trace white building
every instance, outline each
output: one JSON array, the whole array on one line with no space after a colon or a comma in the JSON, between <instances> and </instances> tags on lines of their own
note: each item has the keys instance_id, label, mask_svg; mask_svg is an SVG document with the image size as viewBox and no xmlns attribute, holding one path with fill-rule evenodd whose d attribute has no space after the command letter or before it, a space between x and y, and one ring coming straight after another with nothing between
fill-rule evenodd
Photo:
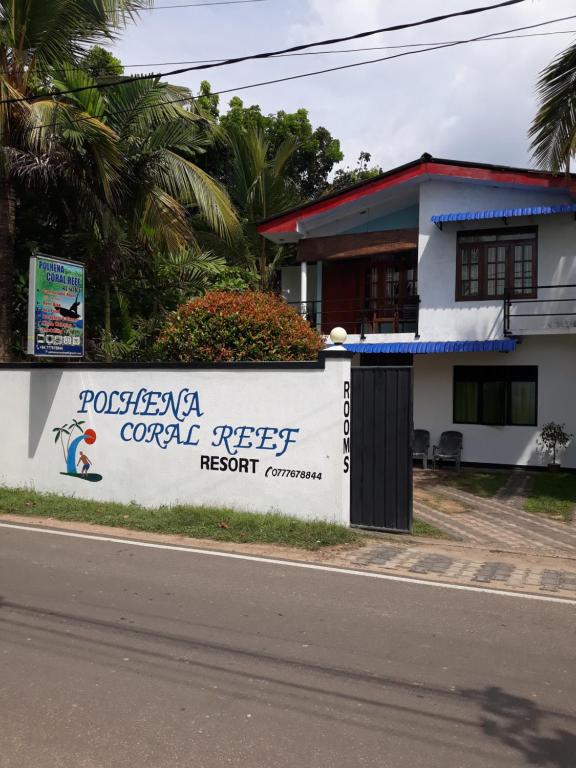
<instances>
[{"instance_id":1,"label":"white building","mask_svg":"<svg viewBox=\"0 0 576 768\"><path fill-rule=\"evenodd\" d=\"M430 431L433 444L446 429L464 433L463 460L467 463L536 466L546 461L538 449L537 438L542 425L551 421L565 423L569 433L576 430L576 175L569 178L531 170L437 159L424 155L421 159L268 220L259 227L262 235L278 243L296 243L298 264L282 269L282 295L301 308L325 334L338 324L348 331L347 347L356 353L356 365L414 365L414 427ZM563 456L563 466L576 468L576 442Z\"/></svg>"}]
</instances>

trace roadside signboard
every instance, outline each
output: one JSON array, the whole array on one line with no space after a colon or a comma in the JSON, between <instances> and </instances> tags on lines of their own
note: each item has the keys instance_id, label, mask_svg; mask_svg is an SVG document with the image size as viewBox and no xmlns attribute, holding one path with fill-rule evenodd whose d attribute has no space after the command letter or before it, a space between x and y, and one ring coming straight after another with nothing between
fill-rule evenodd
<instances>
[{"instance_id":1,"label":"roadside signboard","mask_svg":"<svg viewBox=\"0 0 576 768\"><path fill-rule=\"evenodd\" d=\"M30 259L29 279L28 332L28 354L40 357L82 357L84 353L84 264L54 258L38 254Z\"/></svg>"}]
</instances>

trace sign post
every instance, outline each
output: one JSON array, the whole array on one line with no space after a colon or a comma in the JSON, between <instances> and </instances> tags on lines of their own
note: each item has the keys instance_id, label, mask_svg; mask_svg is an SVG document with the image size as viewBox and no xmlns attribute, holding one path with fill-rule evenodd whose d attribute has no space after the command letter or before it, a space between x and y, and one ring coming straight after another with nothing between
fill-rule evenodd
<instances>
[{"instance_id":1,"label":"sign post","mask_svg":"<svg viewBox=\"0 0 576 768\"><path fill-rule=\"evenodd\" d=\"M42 255L37 255L30 258L29 279L28 331L28 354L40 357L82 357L84 353L84 264L54 258Z\"/></svg>"}]
</instances>

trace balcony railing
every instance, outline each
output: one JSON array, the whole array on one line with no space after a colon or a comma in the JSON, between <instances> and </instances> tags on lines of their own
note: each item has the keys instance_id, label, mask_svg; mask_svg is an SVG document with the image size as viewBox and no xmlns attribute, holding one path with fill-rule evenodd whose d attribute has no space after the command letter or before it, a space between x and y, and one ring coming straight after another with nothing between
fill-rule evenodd
<instances>
[{"instance_id":1,"label":"balcony railing","mask_svg":"<svg viewBox=\"0 0 576 768\"><path fill-rule=\"evenodd\" d=\"M506 297L504 301L503 313L504 335L531 334L536 334L544 332L554 332L558 333L576 331L576 284L567 284L563 285L541 285L536 288L536 298Z\"/></svg>"},{"instance_id":2,"label":"balcony railing","mask_svg":"<svg viewBox=\"0 0 576 768\"><path fill-rule=\"evenodd\" d=\"M339 326L344 327L348 334L359 334L362 338L368 334L410 333L418 334L419 297L415 296L405 303L388 303L377 300L367 300L363 302L344 300L326 303L321 301L295 302L288 302L291 306L295 307L308 321L312 326L324 333L328 333L335 327Z\"/></svg>"}]
</instances>

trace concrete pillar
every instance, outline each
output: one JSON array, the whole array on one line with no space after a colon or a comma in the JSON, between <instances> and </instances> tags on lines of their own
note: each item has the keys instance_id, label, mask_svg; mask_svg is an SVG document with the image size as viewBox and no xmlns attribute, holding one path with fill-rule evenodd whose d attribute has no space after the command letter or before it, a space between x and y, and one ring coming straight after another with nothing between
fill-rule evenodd
<instances>
[{"instance_id":1,"label":"concrete pillar","mask_svg":"<svg viewBox=\"0 0 576 768\"><path fill-rule=\"evenodd\" d=\"M322 325L322 275L323 263L319 260L316 264L316 326L320 332Z\"/></svg>"},{"instance_id":2,"label":"concrete pillar","mask_svg":"<svg viewBox=\"0 0 576 768\"><path fill-rule=\"evenodd\" d=\"M306 317L307 311L307 290L308 278L307 265L306 261L301 263L300 280L300 291L301 313L303 317Z\"/></svg>"}]
</instances>

